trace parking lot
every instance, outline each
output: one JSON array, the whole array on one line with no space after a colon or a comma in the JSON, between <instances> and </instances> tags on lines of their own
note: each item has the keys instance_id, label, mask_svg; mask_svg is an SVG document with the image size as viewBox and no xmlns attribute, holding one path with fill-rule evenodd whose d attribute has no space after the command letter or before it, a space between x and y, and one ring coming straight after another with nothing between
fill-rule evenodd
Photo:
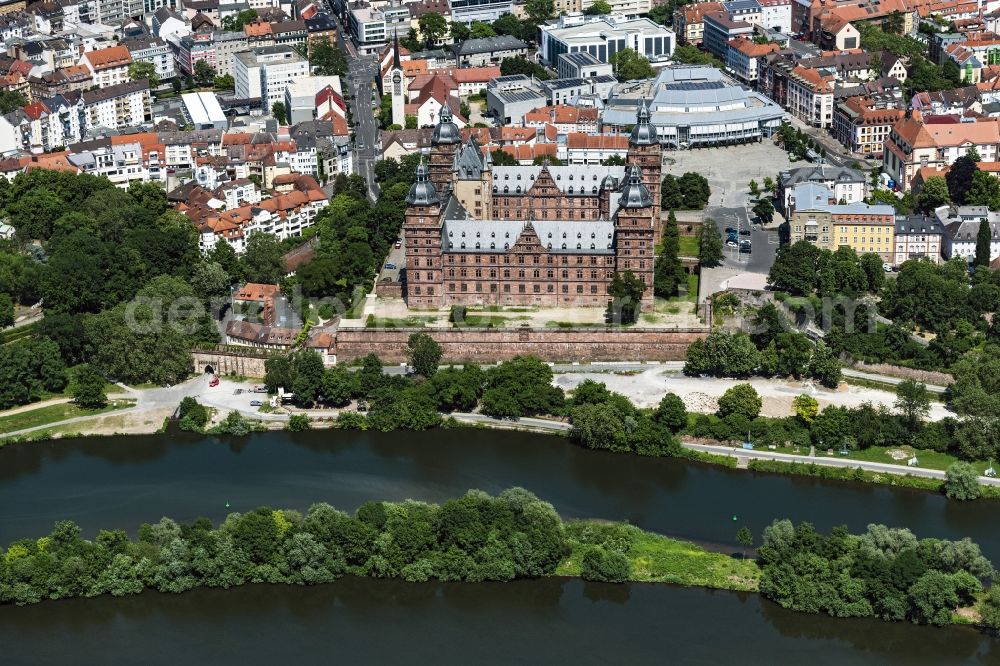
<instances>
[{"instance_id":1,"label":"parking lot","mask_svg":"<svg viewBox=\"0 0 1000 666\"><path fill-rule=\"evenodd\" d=\"M752 225L745 208L715 208L710 211L709 217L715 221L724 244L724 266L746 272L767 274L774 261L779 242L778 230L767 230ZM740 252L738 247L732 247L727 244L726 228L737 229L740 241L749 240L751 244L751 252ZM746 234L747 229L750 233Z\"/></svg>"}]
</instances>

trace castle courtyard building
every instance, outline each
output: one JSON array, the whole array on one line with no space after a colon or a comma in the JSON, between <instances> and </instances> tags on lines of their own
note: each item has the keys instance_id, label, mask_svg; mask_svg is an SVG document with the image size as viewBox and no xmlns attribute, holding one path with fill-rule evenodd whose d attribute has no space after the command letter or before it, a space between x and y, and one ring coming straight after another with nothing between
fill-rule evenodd
<instances>
[{"instance_id":1,"label":"castle courtyard building","mask_svg":"<svg viewBox=\"0 0 1000 666\"><path fill-rule=\"evenodd\" d=\"M609 301L608 289L615 274L630 271L648 286L641 301L644 309L651 308L655 237L659 220L659 195L661 148L644 103L631 132L626 166L496 166L472 139L464 141L446 106L432 135L432 146L427 164L421 163L408 196L404 230L407 248L404 295L410 307L436 308L456 304L554 307L577 306L605 307Z\"/></svg>"}]
</instances>

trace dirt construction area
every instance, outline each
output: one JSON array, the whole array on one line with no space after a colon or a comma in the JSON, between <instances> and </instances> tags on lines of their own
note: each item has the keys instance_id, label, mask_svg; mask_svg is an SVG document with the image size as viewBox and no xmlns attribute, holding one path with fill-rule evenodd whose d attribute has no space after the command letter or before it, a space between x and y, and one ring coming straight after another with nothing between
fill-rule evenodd
<instances>
[{"instance_id":1,"label":"dirt construction area","mask_svg":"<svg viewBox=\"0 0 1000 666\"><path fill-rule=\"evenodd\" d=\"M555 375L554 383L568 392L587 379L605 384L609 390L626 395L639 407L655 407L666 393L671 392L682 398L688 411L707 414L717 411L717 400L726 390L739 383L750 383L762 398L762 416L782 417L792 415L792 402L796 396L805 393L816 399L821 408L832 405L844 407L857 407L867 402L892 408L896 394L887 391L842 384L838 389L832 390L810 382L754 378L747 380L689 377L676 372L659 369L651 369L637 373L572 373ZM939 420L949 415L943 404L932 401L929 419Z\"/></svg>"}]
</instances>

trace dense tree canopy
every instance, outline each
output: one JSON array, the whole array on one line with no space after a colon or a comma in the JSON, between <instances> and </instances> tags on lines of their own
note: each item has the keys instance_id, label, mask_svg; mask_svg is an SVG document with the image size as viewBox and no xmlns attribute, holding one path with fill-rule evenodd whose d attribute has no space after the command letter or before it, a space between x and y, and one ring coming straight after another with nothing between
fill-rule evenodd
<instances>
[{"instance_id":1,"label":"dense tree canopy","mask_svg":"<svg viewBox=\"0 0 1000 666\"><path fill-rule=\"evenodd\" d=\"M329 583L344 574L400 578L410 581L501 581L550 575L570 552L562 520L551 506L521 488L512 488L495 497L476 490L438 506L414 501L364 503L352 517L320 502L305 513L263 507L244 513L232 513L216 528L204 517L182 525L168 518L140 527L137 540L131 540L123 530L101 531L93 541L82 540L80 527L69 521L58 522L48 538L15 540L0 555L0 603L28 604L50 599L107 594L118 596L137 594L148 588L176 594L197 587L230 587L252 582L303 584Z\"/></svg>"}]
</instances>

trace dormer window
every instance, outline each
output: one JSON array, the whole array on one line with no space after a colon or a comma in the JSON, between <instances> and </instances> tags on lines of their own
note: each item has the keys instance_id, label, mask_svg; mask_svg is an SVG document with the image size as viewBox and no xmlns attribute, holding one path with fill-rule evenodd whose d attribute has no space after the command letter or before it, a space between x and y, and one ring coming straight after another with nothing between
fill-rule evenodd
<instances>
[{"instance_id":1,"label":"dormer window","mask_svg":"<svg viewBox=\"0 0 1000 666\"><path fill-rule=\"evenodd\" d=\"M464 238L465 238L466 234L464 231L461 233L461 237Z\"/></svg>"},{"instance_id":2,"label":"dormer window","mask_svg":"<svg viewBox=\"0 0 1000 666\"><path fill-rule=\"evenodd\" d=\"M449 237L452 237L453 236L453 232L451 231L449 231L448 234Z\"/></svg>"},{"instance_id":3,"label":"dormer window","mask_svg":"<svg viewBox=\"0 0 1000 666\"><path fill-rule=\"evenodd\" d=\"M547 235L547 237L551 239L552 238L552 234L550 231Z\"/></svg>"},{"instance_id":4,"label":"dormer window","mask_svg":"<svg viewBox=\"0 0 1000 666\"><path fill-rule=\"evenodd\" d=\"M463 241L460 246L460 249L465 249L466 245Z\"/></svg>"},{"instance_id":5,"label":"dormer window","mask_svg":"<svg viewBox=\"0 0 1000 666\"><path fill-rule=\"evenodd\" d=\"M510 233L508 232L505 233L505 238L510 238Z\"/></svg>"},{"instance_id":6,"label":"dormer window","mask_svg":"<svg viewBox=\"0 0 1000 666\"><path fill-rule=\"evenodd\" d=\"M495 243L491 243L490 245L490 249L495 249L496 245Z\"/></svg>"},{"instance_id":7,"label":"dormer window","mask_svg":"<svg viewBox=\"0 0 1000 666\"><path fill-rule=\"evenodd\" d=\"M596 246L593 242L590 246L591 251L592 250L596 249Z\"/></svg>"},{"instance_id":8,"label":"dormer window","mask_svg":"<svg viewBox=\"0 0 1000 666\"><path fill-rule=\"evenodd\" d=\"M522 178L521 174L517 174L517 179L519 182Z\"/></svg>"},{"instance_id":9,"label":"dormer window","mask_svg":"<svg viewBox=\"0 0 1000 666\"><path fill-rule=\"evenodd\" d=\"M475 245L476 250L477 249L481 249L479 248L481 247L479 242L478 241Z\"/></svg>"},{"instance_id":10,"label":"dormer window","mask_svg":"<svg viewBox=\"0 0 1000 666\"><path fill-rule=\"evenodd\" d=\"M495 238L496 235L495 232L491 232L491 238Z\"/></svg>"},{"instance_id":11,"label":"dormer window","mask_svg":"<svg viewBox=\"0 0 1000 666\"><path fill-rule=\"evenodd\" d=\"M505 243L504 248L506 250L510 248L509 243Z\"/></svg>"},{"instance_id":12,"label":"dormer window","mask_svg":"<svg viewBox=\"0 0 1000 666\"><path fill-rule=\"evenodd\" d=\"M479 238L481 234L478 230L476 233L476 237Z\"/></svg>"},{"instance_id":13,"label":"dormer window","mask_svg":"<svg viewBox=\"0 0 1000 666\"><path fill-rule=\"evenodd\" d=\"M581 248L582 250L582 244L578 243L576 249L580 250Z\"/></svg>"},{"instance_id":14,"label":"dormer window","mask_svg":"<svg viewBox=\"0 0 1000 666\"><path fill-rule=\"evenodd\" d=\"M582 238L582 234L578 232L577 237L578 239Z\"/></svg>"},{"instance_id":15,"label":"dormer window","mask_svg":"<svg viewBox=\"0 0 1000 666\"><path fill-rule=\"evenodd\" d=\"M567 247L567 246L564 242L561 247L564 251Z\"/></svg>"},{"instance_id":16,"label":"dormer window","mask_svg":"<svg viewBox=\"0 0 1000 666\"><path fill-rule=\"evenodd\" d=\"M596 238L596 234L594 233L592 233L591 236L592 239Z\"/></svg>"}]
</instances>

